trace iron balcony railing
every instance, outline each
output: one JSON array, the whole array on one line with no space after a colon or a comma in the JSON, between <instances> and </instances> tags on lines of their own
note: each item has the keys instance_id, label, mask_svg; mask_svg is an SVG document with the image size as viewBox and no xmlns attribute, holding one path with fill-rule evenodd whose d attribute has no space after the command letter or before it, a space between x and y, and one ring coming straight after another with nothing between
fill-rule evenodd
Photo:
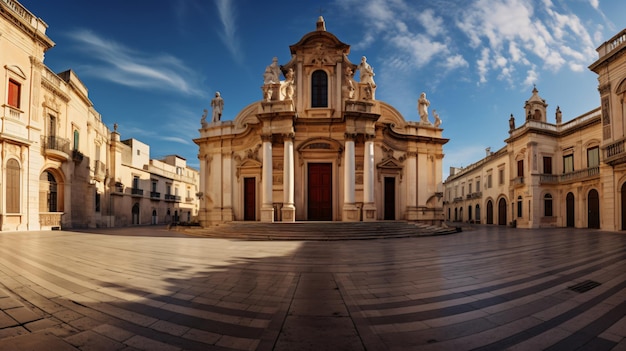
<instances>
[{"instance_id":1,"label":"iron balcony railing","mask_svg":"<svg viewBox=\"0 0 626 351\"><path fill-rule=\"evenodd\" d=\"M134 195L143 196L143 189L137 188L131 188L131 194Z\"/></svg>"},{"instance_id":2,"label":"iron balcony railing","mask_svg":"<svg viewBox=\"0 0 626 351\"><path fill-rule=\"evenodd\" d=\"M70 140L68 139L58 137L54 136L42 136L42 145L44 149L50 149L60 151L66 154L70 155Z\"/></svg>"},{"instance_id":3,"label":"iron balcony railing","mask_svg":"<svg viewBox=\"0 0 626 351\"><path fill-rule=\"evenodd\" d=\"M174 201L179 202L181 201L181 197L179 196L169 194L165 194L165 200L168 201Z\"/></svg>"}]
</instances>

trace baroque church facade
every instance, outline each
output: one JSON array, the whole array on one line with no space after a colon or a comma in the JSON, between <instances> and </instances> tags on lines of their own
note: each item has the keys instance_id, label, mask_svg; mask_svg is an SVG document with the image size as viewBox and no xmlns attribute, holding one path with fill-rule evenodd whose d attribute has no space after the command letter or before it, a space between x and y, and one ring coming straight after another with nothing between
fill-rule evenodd
<instances>
[{"instance_id":1,"label":"baroque church facade","mask_svg":"<svg viewBox=\"0 0 626 351\"><path fill-rule=\"evenodd\" d=\"M428 119L428 102L423 93L420 102L421 120L408 122L393 106L377 99L373 70L363 56L358 65L349 60L350 47L326 30L324 20L320 16L315 30L303 36L299 42L290 46L291 60L279 66L276 58L265 70L262 100L254 102L241 110L232 121L219 121L219 116L209 123L203 118L200 136L193 141L199 146L200 174L200 200L199 220L202 227L235 220L262 221L266 222L407 220L439 225L443 219L441 192L443 146L448 140L443 138L438 117L432 124ZM214 114L221 104L212 102ZM357 71L360 75L358 82L354 76Z\"/></svg>"}]
</instances>

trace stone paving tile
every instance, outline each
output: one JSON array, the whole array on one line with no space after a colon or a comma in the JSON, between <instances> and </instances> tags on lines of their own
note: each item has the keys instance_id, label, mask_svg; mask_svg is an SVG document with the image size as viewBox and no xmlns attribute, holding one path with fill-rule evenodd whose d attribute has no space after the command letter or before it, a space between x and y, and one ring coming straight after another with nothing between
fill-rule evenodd
<instances>
[{"instance_id":1,"label":"stone paving tile","mask_svg":"<svg viewBox=\"0 0 626 351\"><path fill-rule=\"evenodd\" d=\"M27 308L22 306L23 307L19 307L5 310L3 311L20 324L25 324L37 320L41 319L42 317L36 314Z\"/></svg>"},{"instance_id":2,"label":"stone paving tile","mask_svg":"<svg viewBox=\"0 0 626 351\"><path fill-rule=\"evenodd\" d=\"M102 324L92 329L93 332L97 333L117 341L122 342L128 339L134 335L134 334L126 330L107 324Z\"/></svg>"},{"instance_id":3,"label":"stone paving tile","mask_svg":"<svg viewBox=\"0 0 626 351\"><path fill-rule=\"evenodd\" d=\"M38 332L36 331L46 330L62 324L62 322L58 320L51 318L43 318L45 319L41 319L28 323L24 324L24 327L28 330L32 332Z\"/></svg>"},{"instance_id":4,"label":"stone paving tile","mask_svg":"<svg viewBox=\"0 0 626 351\"><path fill-rule=\"evenodd\" d=\"M122 349L126 347L126 345L96 333L92 331L85 331L80 333L73 335L64 339L67 342L78 348L82 351L97 351L118 350Z\"/></svg>"},{"instance_id":5,"label":"stone paving tile","mask_svg":"<svg viewBox=\"0 0 626 351\"><path fill-rule=\"evenodd\" d=\"M170 345L141 336L136 335L125 341L125 344L140 350L151 351L176 351L181 350L181 348Z\"/></svg>"},{"instance_id":6,"label":"stone paving tile","mask_svg":"<svg viewBox=\"0 0 626 351\"><path fill-rule=\"evenodd\" d=\"M72 345L53 335L42 333L30 333L28 334L0 340L0 350L13 350L17 351L36 350L73 351L79 350Z\"/></svg>"}]
</instances>

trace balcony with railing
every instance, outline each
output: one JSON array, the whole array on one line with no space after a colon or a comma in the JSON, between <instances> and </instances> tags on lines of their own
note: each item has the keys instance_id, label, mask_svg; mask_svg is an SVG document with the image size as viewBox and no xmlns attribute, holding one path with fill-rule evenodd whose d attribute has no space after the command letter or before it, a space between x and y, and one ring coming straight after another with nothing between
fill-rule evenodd
<instances>
[{"instance_id":1,"label":"balcony with railing","mask_svg":"<svg viewBox=\"0 0 626 351\"><path fill-rule=\"evenodd\" d=\"M150 192L150 198L153 199L157 200L160 199L160 194L161 196L160 192L157 192L154 191Z\"/></svg>"},{"instance_id":2,"label":"balcony with railing","mask_svg":"<svg viewBox=\"0 0 626 351\"><path fill-rule=\"evenodd\" d=\"M544 185L555 184L563 184L586 180L590 179L599 178L599 166L596 166L580 170L557 175L549 174L538 174L540 184Z\"/></svg>"},{"instance_id":3,"label":"balcony with railing","mask_svg":"<svg viewBox=\"0 0 626 351\"><path fill-rule=\"evenodd\" d=\"M517 177L512 180L512 185L516 187L521 186L523 186L525 184L523 175L519 177Z\"/></svg>"},{"instance_id":4,"label":"balcony with railing","mask_svg":"<svg viewBox=\"0 0 626 351\"><path fill-rule=\"evenodd\" d=\"M172 201L179 202L181 201L181 197L176 195L166 194L164 195L167 202L168 201Z\"/></svg>"},{"instance_id":5,"label":"balcony with railing","mask_svg":"<svg viewBox=\"0 0 626 351\"><path fill-rule=\"evenodd\" d=\"M41 140L44 156L61 161L66 161L70 160L71 156L70 147L70 141L71 140L54 136L42 136Z\"/></svg>"},{"instance_id":6,"label":"balcony with railing","mask_svg":"<svg viewBox=\"0 0 626 351\"><path fill-rule=\"evenodd\" d=\"M612 166L615 166L621 164L626 163L626 153L625 140L621 140L603 147L604 155L604 162Z\"/></svg>"},{"instance_id":7,"label":"balcony with railing","mask_svg":"<svg viewBox=\"0 0 626 351\"><path fill-rule=\"evenodd\" d=\"M595 177L599 177L599 166L595 166L597 167L592 167L577 171L567 173L560 175L560 183L565 183L584 180L590 179Z\"/></svg>"},{"instance_id":8,"label":"balcony with railing","mask_svg":"<svg viewBox=\"0 0 626 351\"><path fill-rule=\"evenodd\" d=\"M136 196L143 196L143 189L137 188L131 188L131 195Z\"/></svg>"}]
</instances>

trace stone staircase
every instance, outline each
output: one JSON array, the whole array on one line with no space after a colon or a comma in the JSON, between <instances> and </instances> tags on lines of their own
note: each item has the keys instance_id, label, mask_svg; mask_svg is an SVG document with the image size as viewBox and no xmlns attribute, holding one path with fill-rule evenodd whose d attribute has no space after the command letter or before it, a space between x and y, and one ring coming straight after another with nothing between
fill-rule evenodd
<instances>
[{"instance_id":1,"label":"stone staircase","mask_svg":"<svg viewBox=\"0 0 626 351\"><path fill-rule=\"evenodd\" d=\"M237 221L206 228L186 228L180 227L176 229L189 235L213 238L218 238L242 240L291 240L314 241L351 240L364 240L402 238L453 234L460 231L456 228L432 226L418 223L403 221L350 222L294 222L290 223L278 222L273 223L259 222L241 222Z\"/></svg>"}]
</instances>

